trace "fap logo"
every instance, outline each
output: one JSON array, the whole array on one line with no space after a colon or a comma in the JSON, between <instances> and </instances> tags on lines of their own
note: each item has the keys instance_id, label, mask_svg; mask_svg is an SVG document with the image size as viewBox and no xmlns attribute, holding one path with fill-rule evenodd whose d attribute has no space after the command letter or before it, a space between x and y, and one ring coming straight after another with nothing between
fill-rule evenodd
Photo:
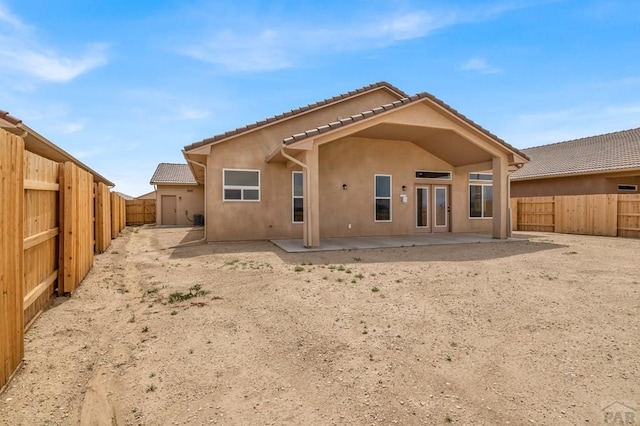
<instances>
[{"instance_id":1,"label":"fap logo","mask_svg":"<svg viewBox=\"0 0 640 426\"><path fill-rule=\"evenodd\" d=\"M601 415L605 425L640 425L640 419L637 418L637 410L632 403L620 401L615 401L603 405L601 409Z\"/></svg>"}]
</instances>

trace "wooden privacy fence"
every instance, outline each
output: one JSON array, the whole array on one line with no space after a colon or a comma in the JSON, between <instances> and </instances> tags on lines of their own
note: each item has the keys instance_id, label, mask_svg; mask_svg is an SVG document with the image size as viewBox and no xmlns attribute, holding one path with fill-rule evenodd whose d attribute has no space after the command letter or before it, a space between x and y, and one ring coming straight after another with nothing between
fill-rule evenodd
<instances>
[{"instance_id":1,"label":"wooden privacy fence","mask_svg":"<svg viewBox=\"0 0 640 426\"><path fill-rule=\"evenodd\" d=\"M147 224L156 224L156 200L150 199L141 199L139 200L126 200L126 224L135 226Z\"/></svg>"},{"instance_id":2,"label":"wooden privacy fence","mask_svg":"<svg viewBox=\"0 0 640 426\"><path fill-rule=\"evenodd\" d=\"M589 195L511 198L511 204L513 229L520 231L542 231L574 234L631 237L640 238L640 194L599 194Z\"/></svg>"},{"instance_id":3,"label":"wooden privacy fence","mask_svg":"<svg viewBox=\"0 0 640 426\"><path fill-rule=\"evenodd\" d=\"M25 150L23 139L0 128L0 389L5 385L22 360L24 352L24 333L56 294L73 293L92 266L94 252L104 252L110 243L114 228L117 236L124 225L125 207L123 198L113 193L102 183L93 184L93 175L71 162L59 163Z\"/></svg>"},{"instance_id":4,"label":"wooden privacy fence","mask_svg":"<svg viewBox=\"0 0 640 426\"><path fill-rule=\"evenodd\" d=\"M23 231L23 163L24 143L21 138L0 130L0 391L9 380L13 373L20 364L24 354L23 319Z\"/></svg>"},{"instance_id":5,"label":"wooden privacy fence","mask_svg":"<svg viewBox=\"0 0 640 426\"><path fill-rule=\"evenodd\" d=\"M125 201L122 197L115 193L111 193L111 235L112 239L117 238L121 230L125 227L126 223L126 208Z\"/></svg>"}]
</instances>

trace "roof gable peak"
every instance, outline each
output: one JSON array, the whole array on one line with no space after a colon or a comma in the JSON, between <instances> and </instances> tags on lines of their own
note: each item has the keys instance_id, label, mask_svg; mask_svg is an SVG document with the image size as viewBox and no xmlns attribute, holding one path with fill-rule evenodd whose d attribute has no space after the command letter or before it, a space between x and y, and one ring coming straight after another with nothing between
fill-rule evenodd
<instances>
[{"instance_id":1,"label":"roof gable peak","mask_svg":"<svg viewBox=\"0 0 640 426\"><path fill-rule=\"evenodd\" d=\"M381 81L350 91L313 103L283 113L228 131L189 145L185 146L183 150L187 151L214 143L258 129L275 123L284 120L299 116L299 115L332 105L341 101L355 97L376 90L387 90L395 94L400 99L407 98L410 96L400 89L385 81Z\"/></svg>"}]
</instances>

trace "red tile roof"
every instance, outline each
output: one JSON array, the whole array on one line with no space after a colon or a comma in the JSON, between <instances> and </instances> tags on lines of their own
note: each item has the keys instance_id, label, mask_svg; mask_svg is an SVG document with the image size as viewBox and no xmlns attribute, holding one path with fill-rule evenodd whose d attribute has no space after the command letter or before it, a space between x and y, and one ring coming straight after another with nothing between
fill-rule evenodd
<instances>
[{"instance_id":1,"label":"red tile roof","mask_svg":"<svg viewBox=\"0 0 640 426\"><path fill-rule=\"evenodd\" d=\"M617 171L628 169L640 169L640 128L627 130L535 147L522 150L530 157L531 161L512 174L512 179L517 180L577 174Z\"/></svg>"}]
</instances>

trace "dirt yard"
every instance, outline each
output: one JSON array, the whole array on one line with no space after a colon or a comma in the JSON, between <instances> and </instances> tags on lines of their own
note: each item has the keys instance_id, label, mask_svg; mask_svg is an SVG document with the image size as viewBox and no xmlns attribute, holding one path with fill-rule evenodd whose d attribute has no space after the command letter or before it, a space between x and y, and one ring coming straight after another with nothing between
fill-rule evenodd
<instances>
[{"instance_id":1,"label":"dirt yard","mask_svg":"<svg viewBox=\"0 0 640 426\"><path fill-rule=\"evenodd\" d=\"M640 403L640 240L532 233L530 241L296 254L286 254L268 242L211 244L171 249L173 245L200 237L199 231L184 229L127 228L105 254L96 257L94 268L72 299L60 298L27 333L24 366L0 398L0 423L4 425L170 425L174 424L277 425L504 424L601 424L605 421L603 408L615 402L636 408Z\"/></svg>"}]
</instances>

